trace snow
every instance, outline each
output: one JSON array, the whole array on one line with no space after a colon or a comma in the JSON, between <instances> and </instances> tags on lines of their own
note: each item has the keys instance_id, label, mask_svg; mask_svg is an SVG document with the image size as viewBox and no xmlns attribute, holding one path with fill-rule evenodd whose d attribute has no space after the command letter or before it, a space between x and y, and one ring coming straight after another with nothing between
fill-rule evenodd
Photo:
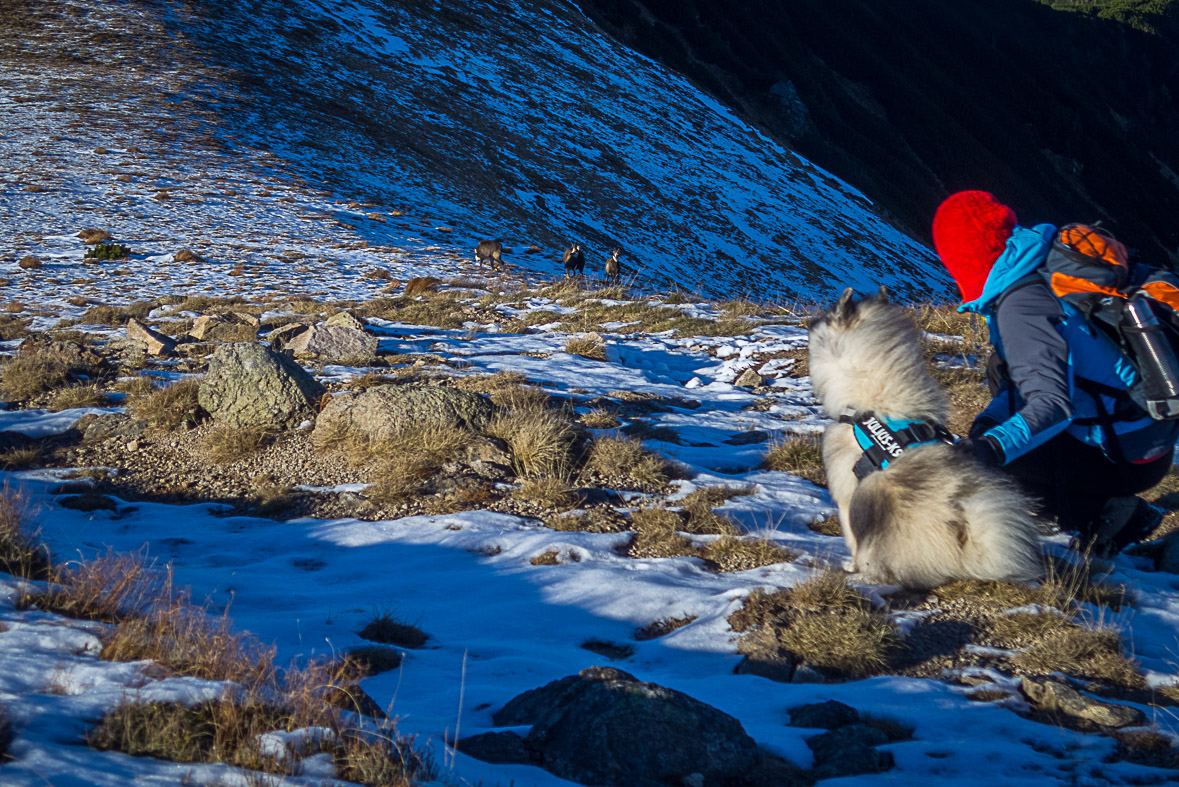
<instances>
[{"instance_id":1,"label":"snow","mask_svg":"<svg viewBox=\"0 0 1179 787\"><path fill-rule=\"evenodd\" d=\"M163 99L132 104L113 137L108 123L77 123L44 101L16 101L45 80L7 61L0 68L0 102L5 114L0 209L13 241L0 269L39 330L82 316L87 306L175 294L268 298L280 305L290 293L311 292L322 300L377 298L387 283L361 274L379 268L398 278L463 275L474 242L493 230L522 248L539 231L626 243L623 265L643 264L641 283L718 294L819 300L847 285L934 293L947 282L927 250L877 218L859 192L770 141L680 78L608 40L568 5L471 2L481 25L504 24L503 13L528 14L526 49L505 57L488 55L479 36L436 35L430 8L415 14L376 0L293 0L290 15L320 23L316 45L301 46L229 9L203 33L272 57L306 79L306 95L327 94L358 107L367 89L372 101L477 150L493 146L504 172L543 171L546 183L483 192L439 184L395 143L378 150L346 123L320 139L297 101L271 115L265 96L240 98L214 73L190 65L140 69L135 79ZM758 743L803 767L810 766L809 731L784 725L788 708L832 698L914 728L913 739L888 745L898 765L888 773L829 781L831 785L1153 784L1175 773L1110 762L1111 739L1034 723L1018 715L1017 681L989 669L972 671L1013 692L1010 700L977 703L946 682L893 676L835 684L781 684L732 672L739 658L727 618L753 590L789 587L850 558L842 539L817 534L807 526L835 512L827 492L792 474L757 469L768 441L792 433L817 433L827 423L789 353L806 346L800 325L757 322L748 337L645 335L623 320L602 326L607 362L568 355L559 322L513 335L474 323L458 331L372 320L382 351L441 354L463 375L515 370L557 396L586 399L628 391L663 398L647 423L674 431L677 441L647 441L688 470L671 502L703 487L737 487L743 492L717 509L743 528L802 554L795 562L718 575L696 558L632 559L618 554L629 535L557 532L525 518L483 511L376 522L227 516L218 504L172 505L141 501L112 512L65 509L49 491L80 467L0 473L0 482L27 492L35 526L56 554L85 559L113 549L174 566L177 583L277 649L279 664L363 645L357 631L384 612L421 627L431 638L396 670L367 678L361 686L444 764L444 783L552 787L570 784L535 767L486 764L446 748L443 739L491 730L493 712L521 692L606 660L580 646L590 638L628 644L635 654L616 665L644 680L675 688L735 716ZM4 786L250 784L247 774L224 765L178 764L89 749L79 739L106 710L126 700L196 702L220 696L226 685L192 678L158 678L147 662L113 663L98 658L100 625L18 607L27 583L0 575L0 701L17 734L0 774ZM1179 649L1179 580L1128 555L1110 563L1111 578L1136 590L1135 604L1117 613L1087 608L1089 618L1120 629L1153 686L1175 684ZM209 94L239 113L229 128L197 127L228 147L160 141L180 104ZM80 416L120 409L0 411L0 430L40 437L63 434ZM85 266L77 230L97 221L134 245L129 261ZM93 4L85 24L135 32L142 20L119 4ZM558 272L556 247L512 255L527 277ZM284 785L328 784L332 764L314 755ZM543 310L572 316L577 310L540 297L501 310L505 321ZM656 640L636 641L635 629L660 620L689 617L694 621ZM305 733L265 735L265 745L296 760ZM747 367L768 378L768 394L733 385ZM684 315L717 321L723 312L709 303L682 303ZM1172 712L1154 709L1150 727L1171 735L1178 728ZM451 94L481 122L431 102L435 93ZM529 108L540 74L547 74L544 118ZM331 365L320 377L347 382L367 369ZM22 271L14 261L27 252L44 259L43 271ZM208 261L176 264L175 252L188 244ZM318 492L362 492L364 484L298 488ZM918 624L922 612L893 615L902 632ZM78 323L73 329L113 338L120 330ZM587 162L617 159L617 171L593 174ZM153 197L163 185L189 188L167 201ZM556 551L560 564L532 566L531 557ZM198 313L168 308L152 315L191 320ZM588 96L578 75L587 68L597 76ZM152 370L150 377L172 382L185 374ZM109 166L92 150L101 143L112 151ZM893 589L858 585L876 599ZM123 169L139 172L130 183L114 179ZM375 199L356 209L351 193ZM278 305L263 318L293 314Z\"/></svg>"}]
</instances>

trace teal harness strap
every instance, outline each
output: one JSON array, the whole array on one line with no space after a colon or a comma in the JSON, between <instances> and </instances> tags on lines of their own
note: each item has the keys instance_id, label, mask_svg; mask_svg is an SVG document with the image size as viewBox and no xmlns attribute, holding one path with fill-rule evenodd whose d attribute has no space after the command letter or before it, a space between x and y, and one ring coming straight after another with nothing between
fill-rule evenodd
<instances>
[{"instance_id":1,"label":"teal harness strap","mask_svg":"<svg viewBox=\"0 0 1179 787\"><path fill-rule=\"evenodd\" d=\"M849 411L840 416L839 422L852 425L855 438L863 453L852 470L860 481L872 472L883 469L908 450L925 445L939 442L953 444L953 436L944 426L932 422L881 418L870 412Z\"/></svg>"}]
</instances>

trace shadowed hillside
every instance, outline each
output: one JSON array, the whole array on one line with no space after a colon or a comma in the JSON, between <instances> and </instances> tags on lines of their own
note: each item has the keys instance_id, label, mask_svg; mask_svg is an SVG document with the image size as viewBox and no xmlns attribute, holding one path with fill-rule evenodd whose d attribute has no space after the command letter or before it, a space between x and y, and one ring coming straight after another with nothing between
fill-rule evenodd
<instances>
[{"instance_id":1,"label":"shadowed hillside","mask_svg":"<svg viewBox=\"0 0 1179 787\"><path fill-rule=\"evenodd\" d=\"M927 237L932 210L949 191L980 187L1001 194L1027 222L1104 219L1152 259L1179 261L1179 109L1179 62L1174 2L1053 2L1083 13L1066 13L1030 0L917 0L905 3L878 3L865 0L778 0L725 6L693 0L585 0L582 7L626 43L690 77L749 120L880 201L921 237Z\"/></svg>"}]
</instances>

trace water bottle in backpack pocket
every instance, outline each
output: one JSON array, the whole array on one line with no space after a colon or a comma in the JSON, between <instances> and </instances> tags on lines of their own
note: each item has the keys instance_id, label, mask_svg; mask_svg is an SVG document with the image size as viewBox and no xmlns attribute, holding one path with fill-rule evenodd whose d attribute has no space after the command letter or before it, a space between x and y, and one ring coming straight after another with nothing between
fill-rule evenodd
<instances>
[{"instance_id":1,"label":"water bottle in backpack pocket","mask_svg":"<svg viewBox=\"0 0 1179 787\"><path fill-rule=\"evenodd\" d=\"M1166 332L1172 329L1161 324L1152 307L1150 297L1139 291L1124 302L1119 328L1132 362L1141 377L1130 394L1149 414L1153 420L1168 420L1179 417L1179 360L1172 345L1172 338Z\"/></svg>"}]
</instances>

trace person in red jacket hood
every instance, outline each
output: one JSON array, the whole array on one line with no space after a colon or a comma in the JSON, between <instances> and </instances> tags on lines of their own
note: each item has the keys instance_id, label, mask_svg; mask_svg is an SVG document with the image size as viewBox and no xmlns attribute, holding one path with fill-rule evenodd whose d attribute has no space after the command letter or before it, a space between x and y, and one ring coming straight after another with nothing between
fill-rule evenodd
<instances>
[{"instance_id":1,"label":"person in red jacket hood","mask_svg":"<svg viewBox=\"0 0 1179 787\"><path fill-rule=\"evenodd\" d=\"M937 254L958 285L963 301L958 311L978 313L986 319L992 351L987 375L993 398L956 447L991 466L1000 466L1043 503L1044 514L1054 517L1061 528L1078 534L1080 545L1106 557L1150 534L1163 514L1136 495L1156 485L1170 468L1179 422L1155 421L1130 401L1128 390L1138 374L1117 345L1102 332L1093 330L1083 313L1055 296L1041 272L1057 230L1053 225L1019 226L1015 212L987 191L962 191L949 196L937 210L933 223L933 239Z\"/></svg>"}]
</instances>

